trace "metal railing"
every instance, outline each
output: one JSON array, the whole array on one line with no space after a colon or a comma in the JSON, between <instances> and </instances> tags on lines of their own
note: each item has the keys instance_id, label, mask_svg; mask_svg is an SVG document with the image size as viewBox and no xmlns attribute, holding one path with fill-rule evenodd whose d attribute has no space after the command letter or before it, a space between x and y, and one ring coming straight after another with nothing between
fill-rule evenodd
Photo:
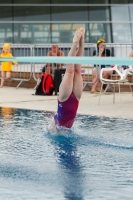
<instances>
[{"instance_id":1,"label":"metal railing","mask_svg":"<svg viewBox=\"0 0 133 200\"><path fill-rule=\"evenodd\" d=\"M24 62L22 63L18 63L18 66L14 65L12 67L12 73L13 71L11 78L12 76L12 80L15 80L20 81L18 85L17 84L17 89L23 82L27 82L30 81L30 80L32 76L32 64L30 63ZM11 51L10 51L13 56L18 57L22 56L24 57L28 56L32 56L32 50L33 50L32 46L31 46L27 44L23 45L24 44L11 44ZM0 48L2 49L3 44L0 44ZM0 79L1 77L1 71L0 73Z\"/></svg>"},{"instance_id":2,"label":"metal railing","mask_svg":"<svg viewBox=\"0 0 133 200\"><path fill-rule=\"evenodd\" d=\"M22 63L18 63L18 66L13 66L13 68L12 79L15 80L19 81L19 85L18 83L17 88L24 82L28 82L33 77L36 82L37 80L40 75L42 71L43 66L47 64L45 63L41 63L43 64L37 63L30 63L24 62ZM22 44L11 44L11 52L13 56L17 57L36 56L46 56L47 54L51 49L52 44L40 44L36 45ZM117 44L107 43L106 46L107 49L110 49L111 53L112 56L119 57L128 57L132 50L133 44ZM88 65L82 64L82 68L81 72L84 82L84 89L88 84L89 86L95 83L99 77L98 76L98 72L100 68L100 66L96 66L97 75L96 79L92 80L93 65L87 64ZM92 44L87 43L89 44L85 44L84 52L84 56L93 56L93 52L95 49L97 56L98 54L97 46L98 45L90 43ZM67 56L71 46L71 44L58 44L59 49L64 52L65 56ZM2 48L3 44L0 44L0 48ZM117 63L112 63L112 65L116 64ZM133 75L132 77L132 83L133 81ZM0 73L0 78L1 76L1 71Z\"/></svg>"},{"instance_id":3,"label":"metal railing","mask_svg":"<svg viewBox=\"0 0 133 200\"><path fill-rule=\"evenodd\" d=\"M92 84L95 82L93 82L91 77L92 73L93 66L88 64L89 65L86 65L82 64L82 71L81 71L84 82L84 89L88 84ZM35 45L33 49L33 56L46 56L49 51L51 51L51 44L45 45ZM39 76L40 76L41 70L47 63L39 64L41 63L34 63L33 66L33 78L34 78L36 82ZM94 44L85 44L84 53L85 56L90 56L92 55L94 50L96 49L96 45ZM61 51L63 51L65 56L67 56L71 46L71 44L59 44L58 46ZM97 70L97 75L98 73L98 68ZM54 72L51 73L54 74Z\"/></svg>"}]
</instances>

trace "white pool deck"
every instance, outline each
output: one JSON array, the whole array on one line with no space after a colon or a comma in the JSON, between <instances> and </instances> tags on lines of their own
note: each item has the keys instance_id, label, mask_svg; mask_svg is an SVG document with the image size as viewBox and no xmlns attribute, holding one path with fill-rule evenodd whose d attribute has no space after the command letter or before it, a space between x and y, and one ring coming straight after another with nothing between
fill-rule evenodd
<instances>
[{"instance_id":1,"label":"white pool deck","mask_svg":"<svg viewBox=\"0 0 133 200\"><path fill-rule=\"evenodd\" d=\"M113 102L113 94L111 93L107 93L103 95L102 94L100 105L98 105L99 93L97 94L91 94L87 91L84 91L82 95L79 106L78 111L79 114L93 115L100 116L116 117L121 118L128 118L133 119L133 98L131 94L131 93L124 92L126 93L121 93L121 100L119 103L119 95L120 94L116 93L116 101L114 105ZM36 92L32 89L20 88L17 89L13 87L2 87L4 88L0 88L0 107L10 107L15 108L30 109L39 110L52 111L56 112L57 106L57 96L39 96L31 95L35 93Z\"/></svg>"}]
</instances>

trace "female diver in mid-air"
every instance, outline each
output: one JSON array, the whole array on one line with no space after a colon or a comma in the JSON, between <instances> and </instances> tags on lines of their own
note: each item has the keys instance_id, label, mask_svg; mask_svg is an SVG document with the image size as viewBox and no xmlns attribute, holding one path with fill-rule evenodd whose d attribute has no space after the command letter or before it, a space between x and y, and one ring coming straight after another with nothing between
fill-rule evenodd
<instances>
[{"instance_id":1,"label":"female diver in mid-air","mask_svg":"<svg viewBox=\"0 0 133 200\"><path fill-rule=\"evenodd\" d=\"M66 69L66 71L60 86L59 90L58 101L58 105L57 112L54 117L48 129L50 133L54 133L56 132L56 128L59 127L71 128L74 122L74 120L76 116L77 111L80 98L81 98L83 86L83 82L81 74L81 64L67 64ZM74 35L73 42L70 50L68 54L68 56L83 56L84 52L84 37L85 29L81 27L82 28L77 29Z\"/></svg>"}]
</instances>

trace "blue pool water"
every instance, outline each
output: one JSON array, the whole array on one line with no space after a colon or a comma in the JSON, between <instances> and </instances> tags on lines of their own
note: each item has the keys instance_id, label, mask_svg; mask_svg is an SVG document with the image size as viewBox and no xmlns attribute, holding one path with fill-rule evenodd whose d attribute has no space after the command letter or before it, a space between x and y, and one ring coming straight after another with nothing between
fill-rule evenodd
<instances>
[{"instance_id":1,"label":"blue pool water","mask_svg":"<svg viewBox=\"0 0 133 200\"><path fill-rule=\"evenodd\" d=\"M100 200L131 200L133 197L133 120L108 118L106 117L102 117L78 115L71 133L68 135L51 135L47 133L47 126L53 114L49 112L7 108L1 108L0 111L0 199L5 200L13 199L14 200L32 200L36 199L41 200L49 199L66 200L86 200L91 199Z\"/></svg>"}]
</instances>

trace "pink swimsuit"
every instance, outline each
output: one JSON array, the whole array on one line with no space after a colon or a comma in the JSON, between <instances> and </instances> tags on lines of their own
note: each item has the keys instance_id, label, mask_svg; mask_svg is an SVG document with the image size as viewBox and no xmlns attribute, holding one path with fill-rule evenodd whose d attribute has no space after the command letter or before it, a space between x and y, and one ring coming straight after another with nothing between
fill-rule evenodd
<instances>
[{"instance_id":1,"label":"pink swimsuit","mask_svg":"<svg viewBox=\"0 0 133 200\"><path fill-rule=\"evenodd\" d=\"M79 102L76 98L74 94L72 93L68 99L64 102L62 102L58 101L58 107L57 112L54 117L55 121L55 123L59 125L59 126L63 126L69 128L71 128L74 122L74 120L76 116L77 111Z\"/></svg>"}]
</instances>

